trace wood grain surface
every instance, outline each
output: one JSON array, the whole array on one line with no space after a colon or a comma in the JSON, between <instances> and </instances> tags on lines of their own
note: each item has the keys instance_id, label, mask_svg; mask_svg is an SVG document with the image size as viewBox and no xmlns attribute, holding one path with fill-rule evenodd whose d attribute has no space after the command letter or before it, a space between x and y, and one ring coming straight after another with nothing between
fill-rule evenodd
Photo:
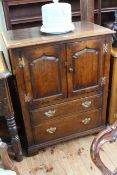
<instances>
[{"instance_id":1,"label":"wood grain surface","mask_svg":"<svg viewBox=\"0 0 117 175\"><path fill-rule=\"evenodd\" d=\"M94 24L90 22L74 22L75 30L71 32L64 34L60 35L56 35L46 34L40 32L40 27L36 27L23 29L7 31L8 32L2 33L2 35L4 40L7 48L17 48L31 45L44 44L51 42L51 43L57 41L63 42L67 40L74 39L79 39L87 37L104 35L109 34L115 33L115 32L111 30L98 25Z\"/></svg>"}]
</instances>

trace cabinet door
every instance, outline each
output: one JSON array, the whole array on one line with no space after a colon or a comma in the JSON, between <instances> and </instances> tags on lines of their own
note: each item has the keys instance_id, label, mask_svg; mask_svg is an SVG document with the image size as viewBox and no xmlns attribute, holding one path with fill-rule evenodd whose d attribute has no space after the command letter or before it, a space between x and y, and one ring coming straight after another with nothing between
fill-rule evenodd
<instances>
[{"instance_id":1,"label":"cabinet door","mask_svg":"<svg viewBox=\"0 0 117 175\"><path fill-rule=\"evenodd\" d=\"M21 56L20 56L23 60L23 62L24 66L22 68L26 94L26 100L28 100L29 101L32 108L38 108L38 106L43 105L48 105L50 101L52 103L56 103L56 100L58 100L62 98L65 98L67 93L66 86L66 77L65 58L65 46L63 45L56 45L52 46L44 46L40 47L36 46L26 48L21 51Z\"/></svg>"},{"instance_id":2,"label":"cabinet door","mask_svg":"<svg viewBox=\"0 0 117 175\"><path fill-rule=\"evenodd\" d=\"M67 58L68 84L68 95L70 96L75 95L79 95L79 94L88 92L93 91L97 89L101 86L101 81L103 78L103 68L104 62L103 43L104 43L103 39L97 39L95 40L88 40L79 42L69 43L67 47Z\"/></svg>"}]
</instances>

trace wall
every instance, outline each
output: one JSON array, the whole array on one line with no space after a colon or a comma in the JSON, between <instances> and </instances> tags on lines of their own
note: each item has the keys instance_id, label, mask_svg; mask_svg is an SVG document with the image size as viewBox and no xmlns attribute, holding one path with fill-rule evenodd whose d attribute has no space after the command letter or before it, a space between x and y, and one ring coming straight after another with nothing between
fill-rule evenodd
<instances>
[{"instance_id":1,"label":"wall","mask_svg":"<svg viewBox=\"0 0 117 175\"><path fill-rule=\"evenodd\" d=\"M0 0L0 51L1 49L4 53L5 58L7 62L9 69L10 67L8 55L7 49L5 47L4 43L2 39L1 32L7 31L6 30L6 28L4 14L2 4L2 0Z\"/></svg>"}]
</instances>

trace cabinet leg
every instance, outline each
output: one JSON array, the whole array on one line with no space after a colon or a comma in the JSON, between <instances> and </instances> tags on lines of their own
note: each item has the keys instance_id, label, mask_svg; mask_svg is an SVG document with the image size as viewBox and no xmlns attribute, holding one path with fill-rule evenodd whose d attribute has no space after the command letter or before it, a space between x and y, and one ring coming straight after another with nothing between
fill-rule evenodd
<instances>
[{"instance_id":1,"label":"cabinet leg","mask_svg":"<svg viewBox=\"0 0 117 175\"><path fill-rule=\"evenodd\" d=\"M18 134L15 120L14 115L15 114L10 114L5 117L6 119L9 132L11 139L12 148L15 154L15 157L17 161L21 161L23 158L22 150L21 147L20 140Z\"/></svg>"}]
</instances>

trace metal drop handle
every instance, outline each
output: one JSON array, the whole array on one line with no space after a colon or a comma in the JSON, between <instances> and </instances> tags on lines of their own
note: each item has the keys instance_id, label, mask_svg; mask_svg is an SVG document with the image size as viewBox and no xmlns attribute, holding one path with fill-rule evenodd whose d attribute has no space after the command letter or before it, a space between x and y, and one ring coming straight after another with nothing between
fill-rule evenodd
<instances>
[{"instance_id":1,"label":"metal drop handle","mask_svg":"<svg viewBox=\"0 0 117 175\"><path fill-rule=\"evenodd\" d=\"M90 107L92 102L90 101L86 101L82 103L82 106L86 108L89 108Z\"/></svg>"},{"instance_id":2,"label":"metal drop handle","mask_svg":"<svg viewBox=\"0 0 117 175\"><path fill-rule=\"evenodd\" d=\"M46 132L50 134L54 134L56 131L56 127L51 127L47 129L46 128Z\"/></svg>"},{"instance_id":3,"label":"metal drop handle","mask_svg":"<svg viewBox=\"0 0 117 175\"><path fill-rule=\"evenodd\" d=\"M54 116L56 112L55 109L54 110L50 110L44 113L45 116L51 118L49 117L53 117Z\"/></svg>"}]
</instances>

